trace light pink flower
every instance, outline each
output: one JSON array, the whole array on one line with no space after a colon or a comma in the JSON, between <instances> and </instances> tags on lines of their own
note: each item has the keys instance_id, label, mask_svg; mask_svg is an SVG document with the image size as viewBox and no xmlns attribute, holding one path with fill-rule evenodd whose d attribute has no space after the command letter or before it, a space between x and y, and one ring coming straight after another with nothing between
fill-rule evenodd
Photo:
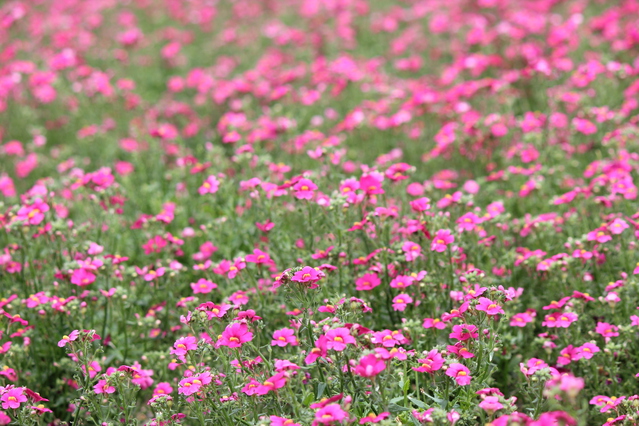
<instances>
[{"instance_id":1,"label":"light pink flower","mask_svg":"<svg viewBox=\"0 0 639 426\"><path fill-rule=\"evenodd\" d=\"M284 329L276 330L273 334L273 338L271 342L271 346L277 346L284 347L289 345L293 346L297 346L299 343L295 335L295 330L288 328L282 328Z\"/></svg>"},{"instance_id":2,"label":"light pink flower","mask_svg":"<svg viewBox=\"0 0 639 426\"><path fill-rule=\"evenodd\" d=\"M468 368L461 364L457 363L452 363L448 368L445 373L448 376L454 378L458 385L464 386L470 384L472 377Z\"/></svg>"}]
</instances>

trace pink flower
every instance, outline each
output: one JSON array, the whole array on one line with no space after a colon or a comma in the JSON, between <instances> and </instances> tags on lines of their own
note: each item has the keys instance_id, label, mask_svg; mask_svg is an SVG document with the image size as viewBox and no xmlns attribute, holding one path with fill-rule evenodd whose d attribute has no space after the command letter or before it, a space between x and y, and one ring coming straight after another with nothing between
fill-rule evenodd
<instances>
[{"instance_id":1,"label":"pink flower","mask_svg":"<svg viewBox=\"0 0 639 426\"><path fill-rule=\"evenodd\" d=\"M449 335L449 338L457 339L461 341L465 341L471 339L471 338L476 339L478 336L477 328L475 325L467 324L462 324L460 325L454 325L452 331Z\"/></svg>"},{"instance_id":2,"label":"pink flower","mask_svg":"<svg viewBox=\"0 0 639 426\"><path fill-rule=\"evenodd\" d=\"M566 312L562 313L560 312L556 312L545 316L542 326L546 326L552 328L557 327L566 328L570 326L574 322L579 318L576 313L570 312Z\"/></svg>"},{"instance_id":3,"label":"pink flower","mask_svg":"<svg viewBox=\"0 0 639 426\"><path fill-rule=\"evenodd\" d=\"M444 363L444 360L440 353L436 349L432 349L425 358L420 359L416 360L420 363L420 367L413 367L413 371L432 373L441 369Z\"/></svg>"},{"instance_id":4,"label":"pink flower","mask_svg":"<svg viewBox=\"0 0 639 426\"><path fill-rule=\"evenodd\" d=\"M607 323L603 322L598 322L595 331L604 337L609 341L610 337L615 337L619 336L618 329L618 327L612 324Z\"/></svg>"},{"instance_id":5,"label":"pink flower","mask_svg":"<svg viewBox=\"0 0 639 426\"><path fill-rule=\"evenodd\" d=\"M535 372L543 369L548 368L548 364L543 361L543 360L535 358L530 358L526 364L520 362L520 370L524 375L528 376L532 376Z\"/></svg>"},{"instance_id":6,"label":"pink flower","mask_svg":"<svg viewBox=\"0 0 639 426\"><path fill-rule=\"evenodd\" d=\"M274 416L274 415L269 417L269 418L271 422L270 426L301 426L301 424L297 423L296 424L293 420L282 417Z\"/></svg>"},{"instance_id":7,"label":"pink flower","mask_svg":"<svg viewBox=\"0 0 639 426\"><path fill-rule=\"evenodd\" d=\"M17 213L17 219L23 222L25 222L31 225L37 225L41 223L44 219L45 215L43 214L49 211L49 205L43 202L40 198L33 200L33 204L24 206L19 209Z\"/></svg>"},{"instance_id":8,"label":"pink flower","mask_svg":"<svg viewBox=\"0 0 639 426\"><path fill-rule=\"evenodd\" d=\"M484 297L480 297L479 302L476 306L477 311L485 311L487 315L491 315L504 314L504 311L501 306L497 304L489 299Z\"/></svg>"},{"instance_id":9,"label":"pink flower","mask_svg":"<svg viewBox=\"0 0 639 426\"><path fill-rule=\"evenodd\" d=\"M82 287L87 286L91 284L95 281L96 277L93 273L82 268L74 270L71 276L71 283Z\"/></svg>"},{"instance_id":10,"label":"pink flower","mask_svg":"<svg viewBox=\"0 0 639 426\"><path fill-rule=\"evenodd\" d=\"M580 356L585 359L590 359L593 357L595 353L600 352L600 350L597 345L593 343L587 342L589 343L586 343L580 347L576 348L579 353Z\"/></svg>"},{"instance_id":11,"label":"pink flower","mask_svg":"<svg viewBox=\"0 0 639 426\"><path fill-rule=\"evenodd\" d=\"M411 276L406 275L399 275L393 279L390 283L390 287L403 289L413 284L415 279Z\"/></svg>"},{"instance_id":12,"label":"pink flower","mask_svg":"<svg viewBox=\"0 0 639 426\"><path fill-rule=\"evenodd\" d=\"M448 376L454 378L458 385L464 386L470 384L472 377L468 368L461 364L457 363L452 363L448 368L445 373Z\"/></svg>"},{"instance_id":13,"label":"pink flower","mask_svg":"<svg viewBox=\"0 0 639 426\"><path fill-rule=\"evenodd\" d=\"M310 180L305 178L301 178L293 187L295 191L294 196L298 199L304 199L311 200L316 192L313 192L319 188Z\"/></svg>"},{"instance_id":14,"label":"pink flower","mask_svg":"<svg viewBox=\"0 0 639 426\"><path fill-rule=\"evenodd\" d=\"M625 220L619 218L615 218L613 222L608 225L608 230L609 230L611 234L617 235L621 234L624 230L628 228L629 226Z\"/></svg>"},{"instance_id":15,"label":"pink flower","mask_svg":"<svg viewBox=\"0 0 639 426\"><path fill-rule=\"evenodd\" d=\"M247 255L245 258L246 262L260 264L264 264L272 262L270 256L266 253L258 249L255 249L253 254Z\"/></svg>"},{"instance_id":16,"label":"pink flower","mask_svg":"<svg viewBox=\"0 0 639 426\"><path fill-rule=\"evenodd\" d=\"M163 276L165 272L165 268L164 267L160 267L154 270L152 269L147 272L144 276L144 280L148 282Z\"/></svg>"},{"instance_id":17,"label":"pink flower","mask_svg":"<svg viewBox=\"0 0 639 426\"><path fill-rule=\"evenodd\" d=\"M343 327L329 330L325 333L326 339L326 345L327 349L332 349L336 351L342 351L346 348L347 344L357 344L355 339L350 333L350 329Z\"/></svg>"},{"instance_id":18,"label":"pink flower","mask_svg":"<svg viewBox=\"0 0 639 426\"><path fill-rule=\"evenodd\" d=\"M184 337L180 338L175 342L173 347L170 352L170 353L182 358L189 351L198 349L197 340L196 338L192 336L187 336L189 337Z\"/></svg>"},{"instance_id":19,"label":"pink flower","mask_svg":"<svg viewBox=\"0 0 639 426\"><path fill-rule=\"evenodd\" d=\"M402 343L405 337L399 332L393 332L389 330L385 330L383 331L374 333L373 340L372 338L373 343L380 344L385 347L389 348Z\"/></svg>"},{"instance_id":20,"label":"pink flower","mask_svg":"<svg viewBox=\"0 0 639 426\"><path fill-rule=\"evenodd\" d=\"M195 393L199 392L204 384L199 376L192 376L182 379L178 384L178 393L187 396L189 396Z\"/></svg>"},{"instance_id":21,"label":"pink flower","mask_svg":"<svg viewBox=\"0 0 639 426\"><path fill-rule=\"evenodd\" d=\"M512 316L510 320L510 326L517 327L525 327L526 325L534 320L533 316L529 313L527 312L523 312L525 313L519 313Z\"/></svg>"},{"instance_id":22,"label":"pink flower","mask_svg":"<svg viewBox=\"0 0 639 426\"><path fill-rule=\"evenodd\" d=\"M410 241L406 241L402 246L402 251L404 252L405 258L407 262L411 262L418 258L421 252L421 247L416 243Z\"/></svg>"},{"instance_id":23,"label":"pink flower","mask_svg":"<svg viewBox=\"0 0 639 426\"><path fill-rule=\"evenodd\" d=\"M327 355L327 343L328 341L325 335L321 335L315 343L315 347L311 349L305 359L305 363L308 365L314 363L317 359L321 357L325 358Z\"/></svg>"},{"instance_id":24,"label":"pink flower","mask_svg":"<svg viewBox=\"0 0 639 426\"><path fill-rule=\"evenodd\" d=\"M569 345L560 352L560 355L557 361L557 364L562 365L567 365L573 361L581 359L581 355L578 350L578 349L573 347L573 345Z\"/></svg>"},{"instance_id":25,"label":"pink flower","mask_svg":"<svg viewBox=\"0 0 639 426\"><path fill-rule=\"evenodd\" d=\"M390 412L383 412L378 415L377 416L372 413L371 413L364 417L360 419L359 424L362 425L369 423L377 424L383 420L384 420L390 416Z\"/></svg>"},{"instance_id":26,"label":"pink flower","mask_svg":"<svg viewBox=\"0 0 639 426\"><path fill-rule=\"evenodd\" d=\"M369 378L377 375L387 368L385 363L378 355L374 354L370 354L361 358L358 365L355 368L355 374L360 376Z\"/></svg>"},{"instance_id":27,"label":"pink flower","mask_svg":"<svg viewBox=\"0 0 639 426\"><path fill-rule=\"evenodd\" d=\"M198 191L200 195L209 194L213 194L218 191L220 182L218 180L214 175L207 176L207 178L199 188Z\"/></svg>"},{"instance_id":28,"label":"pink flower","mask_svg":"<svg viewBox=\"0 0 639 426\"><path fill-rule=\"evenodd\" d=\"M596 241L599 243L604 243L612 240L612 238L606 231L608 230L604 227L600 227L592 231L587 234L587 240L590 241Z\"/></svg>"},{"instance_id":29,"label":"pink flower","mask_svg":"<svg viewBox=\"0 0 639 426\"><path fill-rule=\"evenodd\" d=\"M339 404L329 404L317 411L315 417L315 422L326 425L336 422L340 422L346 418L348 414L341 408Z\"/></svg>"},{"instance_id":30,"label":"pink flower","mask_svg":"<svg viewBox=\"0 0 639 426\"><path fill-rule=\"evenodd\" d=\"M227 346L233 348L241 347L243 343L250 342L253 338L253 333L249 331L247 325L243 323L234 323L227 326L225 330L223 331L222 336L218 341L217 344L221 346Z\"/></svg>"},{"instance_id":31,"label":"pink flower","mask_svg":"<svg viewBox=\"0 0 639 426\"><path fill-rule=\"evenodd\" d=\"M446 194L443 198L438 201L436 205L438 209L443 209L450 206L451 205L460 201L462 196L462 192L461 191L457 191L452 194Z\"/></svg>"},{"instance_id":32,"label":"pink flower","mask_svg":"<svg viewBox=\"0 0 639 426\"><path fill-rule=\"evenodd\" d=\"M21 403L27 401L27 397L24 394L24 388L20 387L14 387L3 393L0 399L3 409L18 409Z\"/></svg>"},{"instance_id":33,"label":"pink flower","mask_svg":"<svg viewBox=\"0 0 639 426\"><path fill-rule=\"evenodd\" d=\"M378 173L373 173L361 177L359 181L359 188L363 191L368 195L372 195L383 194L384 192L382 187L382 183L384 178L382 174Z\"/></svg>"},{"instance_id":34,"label":"pink flower","mask_svg":"<svg viewBox=\"0 0 639 426\"><path fill-rule=\"evenodd\" d=\"M93 361L88 364L89 376L90 378L94 378L102 369L98 362L97 361ZM81 365L82 369L85 374L86 374L86 369L84 365Z\"/></svg>"},{"instance_id":35,"label":"pink flower","mask_svg":"<svg viewBox=\"0 0 639 426\"><path fill-rule=\"evenodd\" d=\"M487 396L479 403L479 407L486 411L491 416L494 412L504 408L503 404L499 400L498 396Z\"/></svg>"},{"instance_id":36,"label":"pink flower","mask_svg":"<svg viewBox=\"0 0 639 426\"><path fill-rule=\"evenodd\" d=\"M361 291L367 291L371 290L381 284L381 281L378 276L374 273L368 273L357 279L355 283L356 285L356 290ZM638 268L639 270L639 265Z\"/></svg>"},{"instance_id":37,"label":"pink flower","mask_svg":"<svg viewBox=\"0 0 639 426\"><path fill-rule=\"evenodd\" d=\"M456 222L458 226L461 231L471 231L476 228L476 224L481 223L481 219L475 214L470 211L459 218Z\"/></svg>"},{"instance_id":38,"label":"pink flower","mask_svg":"<svg viewBox=\"0 0 639 426\"><path fill-rule=\"evenodd\" d=\"M430 209L430 199L426 197L422 197L422 198L417 199L410 202L411 209L416 212L422 212L427 210Z\"/></svg>"},{"instance_id":39,"label":"pink flower","mask_svg":"<svg viewBox=\"0 0 639 426\"><path fill-rule=\"evenodd\" d=\"M282 373L278 373L265 381L259 386L257 388L255 392L258 395L264 395L272 391L275 391L285 386L286 382L286 376Z\"/></svg>"},{"instance_id":40,"label":"pink flower","mask_svg":"<svg viewBox=\"0 0 639 426\"><path fill-rule=\"evenodd\" d=\"M201 278L195 283L191 283L190 285L193 290L193 294L208 294L214 289L218 287L217 284L207 279Z\"/></svg>"},{"instance_id":41,"label":"pink flower","mask_svg":"<svg viewBox=\"0 0 639 426\"><path fill-rule=\"evenodd\" d=\"M157 385L153 391L153 395L168 395L172 393L173 392L173 388L171 386L168 382L162 382L157 384Z\"/></svg>"},{"instance_id":42,"label":"pink flower","mask_svg":"<svg viewBox=\"0 0 639 426\"><path fill-rule=\"evenodd\" d=\"M252 378L250 380L241 390L245 394L250 396L256 394L256 392L257 388L261 386L261 383L256 380Z\"/></svg>"},{"instance_id":43,"label":"pink flower","mask_svg":"<svg viewBox=\"0 0 639 426\"><path fill-rule=\"evenodd\" d=\"M276 330L273 334L273 338L271 342L271 346L276 346L284 347L289 345L293 346L297 346L298 342L293 329L287 328L282 328L284 329Z\"/></svg>"},{"instance_id":44,"label":"pink flower","mask_svg":"<svg viewBox=\"0 0 639 426\"><path fill-rule=\"evenodd\" d=\"M392 306L394 310L399 311L404 311L408 304L412 303L414 301L413 300L409 295L405 294L401 294L397 296L391 301L393 302Z\"/></svg>"},{"instance_id":45,"label":"pink flower","mask_svg":"<svg viewBox=\"0 0 639 426\"><path fill-rule=\"evenodd\" d=\"M308 284L309 288L313 289L319 287L315 284L326 275L323 272L309 266L305 266L301 270L297 272L291 277L291 281Z\"/></svg>"},{"instance_id":46,"label":"pink flower","mask_svg":"<svg viewBox=\"0 0 639 426\"><path fill-rule=\"evenodd\" d=\"M60 341L58 342L58 346L63 348L66 344L76 340L77 339L79 335L79 331L78 330L74 330L68 335L64 335Z\"/></svg>"},{"instance_id":47,"label":"pink flower","mask_svg":"<svg viewBox=\"0 0 639 426\"><path fill-rule=\"evenodd\" d=\"M437 232L432 241L431 246L431 251L442 252L446 251L447 245L453 243L455 239L453 235L451 234L450 230L445 229L441 229L437 231Z\"/></svg>"},{"instance_id":48,"label":"pink flower","mask_svg":"<svg viewBox=\"0 0 639 426\"><path fill-rule=\"evenodd\" d=\"M107 381L103 379L100 379L94 387L94 393L99 394L111 394L115 392L116 390L117 389L113 386L107 383Z\"/></svg>"},{"instance_id":49,"label":"pink flower","mask_svg":"<svg viewBox=\"0 0 639 426\"><path fill-rule=\"evenodd\" d=\"M437 318L435 319L430 318L426 318L423 323L423 327L427 329L431 328L435 328L439 330L446 328L447 325L442 320Z\"/></svg>"},{"instance_id":50,"label":"pink flower","mask_svg":"<svg viewBox=\"0 0 639 426\"><path fill-rule=\"evenodd\" d=\"M458 342L454 345L449 345L448 344L447 349L449 352L459 356L466 359L475 357L475 355L466 348L462 343L463 342Z\"/></svg>"}]
</instances>

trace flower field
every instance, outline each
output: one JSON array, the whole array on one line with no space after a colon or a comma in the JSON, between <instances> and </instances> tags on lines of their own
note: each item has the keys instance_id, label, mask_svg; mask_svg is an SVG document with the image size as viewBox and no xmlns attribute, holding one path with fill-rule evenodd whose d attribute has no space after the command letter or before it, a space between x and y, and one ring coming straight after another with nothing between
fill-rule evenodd
<instances>
[{"instance_id":1,"label":"flower field","mask_svg":"<svg viewBox=\"0 0 639 426\"><path fill-rule=\"evenodd\" d=\"M401 425L580 426L639 425L639 207L635 182L639 171L639 0L7 0L0 9L0 425L143 425L276 426Z\"/></svg>"}]
</instances>

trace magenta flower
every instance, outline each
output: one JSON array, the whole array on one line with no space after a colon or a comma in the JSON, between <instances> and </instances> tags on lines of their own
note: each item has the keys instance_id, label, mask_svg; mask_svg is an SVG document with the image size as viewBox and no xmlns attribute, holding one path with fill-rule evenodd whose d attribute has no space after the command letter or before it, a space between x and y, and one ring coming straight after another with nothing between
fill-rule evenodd
<instances>
[{"instance_id":1,"label":"magenta flower","mask_svg":"<svg viewBox=\"0 0 639 426\"><path fill-rule=\"evenodd\" d=\"M381 173L372 173L361 177L359 181L359 188L363 191L368 195L375 195L384 193L382 186L382 184L384 177Z\"/></svg>"},{"instance_id":2,"label":"magenta flower","mask_svg":"<svg viewBox=\"0 0 639 426\"><path fill-rule=\"evenodd\" d=\"M468 368L461 364L457 363L452 363L448 368L445 373L448 376L454 378L458 385L464 386L470 384L472 377Z\"/></svg>"},{"instance_id":3,"label":"magenta flower","mask_svg":"<svg viewBox=\"0 0 639 426\"><path fill-rule=\"evenodd\" d=\"M282 328L284 329L276 330L273 334L273 338L271 342L271 346L276 346L284 347L289 345L293 346L297 346L298 342L293 329L287 328Z\"/></svg>"},{"instance_id":4,"label":"magenta flower","mask_svg":"<svg viewBox=\"0 0 639 426\"><path fill-rule=\"evenodd\" d=\"M187 396L189 396L195 393L199 392L204 384L199 376L192 376L182 379L178 384L178 393Z\"/></svg>"},{"instance_id":5,"label":"magenta flower","mask_svg":"<svg viewBox=\"0 0 639 426\"><path fill-rule=\"evenodd\" d=\"M458 225L459 230L464 231L471 231L475 229L477 224L481 223L481 220L475 213L469 212L460 217L456 222Z\"/></svg>"},{"instance_id":6,"label":"magenta flower","mask_svg":"<svg viewBox=\"0 0 639 426\"><path fill-rule=\"evenodd\" d=\"M269 417L270 421L271 421L270 426L301 426L301 424L297 423L290 419L285 418L272 415L272 416Z\"/></svg>"},{"instance_id":7,"label":"magenta flower","mask_svg":"<svg viewBox=\"0 0 639 426\"><path fill-rule=\"evenodd\" d=\"M326 339L326 345L327 349L332 349L336 351L342 351L346 348L347 344L357 344L355 339L350 333L350 329L343 327L329 330L325 333Z\"/></svg>"},{"instance_id":8,"label":"magenta flower","mask_svg":"<svg viewBox=\"0 0 639 426\"><path fill-rule=\"evenodd\" d=\"M153 395L168 395L172 393L173 392L173 388L171 387L170 383L166 382L162 382L157 384L157 385L153 391Z\"/></svg>"},{"instance_id":9,"label":"magenta flower","mask_svg":"<svg viewBox=\"0 0 639 426\"><path fill-rule=\"evenodd\" d=\"M604 337L608 340L612 337L616 337L619 336L618 327L612 324L607 323L603 322L598 322L595 331Z\"/></svg>"},{"instance_id":10,"label":"magenta flower","mask_svg":"<svg viewBox=\"0 0 639 426\"><path fill-rule=\"evenodd\" d=\"M78 338L79 334L79 330L74 330L68 335L64 335L60 341L58 342L58 346L63 348L66 344L76 340Z\"/></svg>"},{"instance_id":11,"label":"magenta flower","mask_svg":"<svg viewBox=\"0 0 639 426\"><path fill-rule=\"evenodd\" d=\"M253 254L247 255L245 258L246 262L260 264L266 264L271 262L271 260L270 256L266 253L258 249L255 249Z\"/></svg>"},{"instance_id":12,"label":"magenta flower","mask_svg":"<svg viewBox=\"0 0 639 426\"><path fill-rule=\"evenodd\" d=\"M563 313L557 312L545 316L542 326L546 326L550 328L558 327L562 328L566 328L570 326L574 322L578 319L577 313L569 312L565 312Z\"/></svg>"},{"instance_id":13,"label":"magenta flower","mask_svg":"<svg viewBox=\"0 0 639 426\"><path fill-rule=\"evenodd\" d=\"M294 191L294 196L298 199L304 199L308 200L312 199L315 193L314 191L319 188L310 180L305 178L301 178L293 187Z\"/></svg>"},{"instance_id":14,"label":"magenta flower","mask_svg":"<svg viewBox=\"0 0 639 426\"><path fill-rule=\"evenodd\" d=\"M574 348L573 345L569 345L561 351L557 363L559 365L566 365L574 361L581 359L581 354L578 348Z\"/></svg>"},{"instance_id":15,"label":"magenta flower","mask_svg":"<svg viewBox=\"0 0 639 426\"><path fill-rule=\"evenodd\" d=\"M423 327L427 329L431 328L435 328L439 330L446 328L447 324L440 319L438 318L432 319L434 318L426 318L423 323Z\"/></svg>"},{"instance_id":16,"label":"magenta flower","mask_svg":"<svg viewBox=\"0 0 639 426\"><path fill-rule=\"evenodd\" d=\"M532 376L535 372L543 369L548 368L548 364L542 360L536 358L532 358L527 361L526 365L525 363L520 363L520 370L524 375L528 376Z\"/></svg>"},{"instance_id":17,"label":"magenta flower","mask_svg":"<svg viewBox=\"0 0 639 426\"><path fill-rule=\"evenodd\" d=\"M325 335L321 335L315 343L315 347L311 349L305 359L305 363L308 365L314 363L319 357L326 358L327 356L327 348L328 350L327 343L328 341Z\"/></svg>"},{"instance_id":18,"label":"magenta flower","mask_svg":"<svg viewBox=\"0 0 639 426\"><path fill-rule=\"evenodd\" d=\"M345 419L348 415L348 413L342 409L339 404L329 404L322 408L317 411L315 417L315 422L325 425L329 425L333 423L338 423Z\"/></svg>"},{"instance_id":19,"label":"magenta flower","mask_svg":"<svg viewBox=\"0 0 639 426\"><path fill-rule=\"evenodd\" d=\"M33 204L21 207L17 213L17 219L30 225L37 225L41 223L44 219L45 213L49 211L49 205L44 202L39 198L35 200L34 199Z\"/></svg>"},{"instance_id":20,"label":"magenta flower","mask_svg":"<svg viewBox=\"0 0 639 426\"><path fill-rule=\"evenodd\" d=\"M223 331L222 336L217 343L220 346L227 346L233 348L241 347L243 343L250 342L253 338L253 333L249 331L247 325L243 323L234 323L227 326L225 330Z\"/></svg>"},{"instance_id":21,"label":"magenta flower","mask_svg":"<svg viewBox=\"0 0 639 426\"><path fill-rule=\"evenodd\" d=\"M392 306L394 310L399 311L404 311L408 304L412 303L414 301L413 300L409 295L405 294L401 294L397 296L391 301L393 302Z\"/></svg>"},{"instance_id":22,"label":"magenta flower","mask_svg":"<svg viewBox=\"0 0 639 426\"><path fill-rule=\"evenodd\" d=\"M217 288L217 284L207 279L201 278L195 283L191 283L190 285L192 289L194 294L206 294L210 293L213 289Z\"/></svg>"},{"instance_id":23,"label":"magenta flower","mask_svg":"<svg viewBox=\"0 0 639 426\"><path fill-rule=\"evenodd\" d=\"M498 396L487 396L479 403L479 407L486 411L490 415L499 410L505 407L503 405L499 400Z\"/></svg>"},{"instance_id":24,"label":"magenta flower","mask_svg":"<svg viewBox=\"0 0 639 426\"><path fill-rule=\"evenodd\" d=\"M323 272L309 266L305 266L301 270L297 272L291 277L291 281L297 282L310 285L309 288L317 288L316 283L326 275Z\"/></svg>"},{"instance_id":25,"label":"magenta flower","mask_svg":"<svg viewBox=\"0 0 639 426\"><path fill-rule=\"evenodd\" d=\"M356 285L356 290L361 291L369 291L381 284L380 278L374 273L368 273L357 279L355 283Z\"/></svg>"},{"instance_id":26,"label":"magenta flower","mask_svg":"<svg viewBox=\"0 0 639 426\"><path fill-rule=\"evenodd\" d=\"M576 348L578 351L581 357L585 359L591 359L594 355L595 353L600 352L600 350L596 344L592 343L589 342L584 344L580 347Z\"/></svg>"},{"instance_id":27,"label":"magenta flower","mask_svg":"<svg viewBox=\"0 0 639 426\"><path fill-rule=\"evenodd\" d=\"M27 401L27 397L24 394L24 388L20 387L14 387L3 393L0 399L3 409L16 409L20 408L20 404Z\"/></svg>"},{"instance_id":28,"label":"magenta flower","mask_svg":"<svg viewBox=\"0 0 639 426\"><path fill-rule=\"evenodd\" d=\"M404 253L406 262L411 262L418 258L421 252L421 247L416 243L409 241L405 241L402 246L402 250Z\"/></svg>"},{"instance_id":29,"label":"magenta flower","mask_svg":"<svg viewBox=\"0 0 639 426\"><path fill-rule=\"evenodd\" d=\"M527 312L523 312L525 313L519 313L512 316L510 320L510 326L517 327L525 327L526 325L534 320L533 316L529 313Z\"/></svg>"},{"instance_id":30,"label":"magenta flower","mask_svg":"<svg viewBox=\"0 0 639 426\"><path fill-rule=\"evenodd\" d=\"M97 361L91 361L88 366L89 376L90 378L94 378L97 374L99 372L103 370ZM81 366L83 372L84 372L86 376L86 369L85 364Z\"/></svg>"},{"instance_id":31,"label":"magenta flower","mask_svg":"<svg viewBox=\"0 0 639 426\"><path fill-rule=\"evenodd\" d=\"M192 336L187 336L189 337L184 337L180 338L174 343L174 347L171 349L170 353L176 355L181 358L182 358L186 355L188 351L196 350L198 346L196 338Z\"/></svg>"},{"instance_id":32,"label":"magenta flower","mask_svg":"<svg viewBox=\"0 0 639 426\"><path fill-rule=\"evenodd\" d=\"M478 337L477 327L475 325L467 324L463 324L459 325L454 325L452 331L449 335L449 338L457 339L461 341L464 341L472 338L475 339Z\"/></svg>"},{"instance_id":33,"label":"magenta flower","mask_svg":"<svg viewBox=\"0 0 639 426\"><path fill-rule=\"evenodd\" d=\"M413 367L413 371L422 372L433 373L441 369L444 363L444 359L441 355L436 349L432 349L425 358L423 358L416 360L420 363L419 367Z\"/></svg>"},{"instance_id":34,"label":"magenta flower","mask_svg":"<svg viewBox=\"0 0 639 426\"><path fill-rule=\"evenodd\" d=\"M210 175L203 183L198 190L199 195L209 194L213 194L218 191L220 182L218 180L214 175Z\"/></svg>"},{"instance_id":35,"label":"magenta flower","mask_svg":"<svg viewBox=\"0 0 639 426\"><path fill-rule=\"evenodd\" d=\"M362 425L369 423L377 424L384 420L390 416L390 412L383 412L378 415L371 413L364 417L360 419L359 424Z\"/></svg>"},{"instance_id":36,"label":"magenta flower","mask_svg":"<svg viewBox=\"0 0 639 426\"><path fill-rule=\"evenodd\" d=\"M442 252L446 251L448 245L454 242L455 238L451 233L450 230L444 229L438 230L431 243L431 251Z\"/></svg>"},{"instance_id":37,"label":"magenta flower","mask_svg":"<svg viewBox=\"0 0 639 426\"><path fill-rule=\"evenodd\" d=\"M480 297L479 302L476 306L477 311L485 311L487 315L491 315L504 314L504 311L501 306L497 304L489 299L484 297Z\"/></svg>"},{"instance_id":38,"label":"magenta flower","mask_svg":"<svg viewBox=\"0 0 639 426\"><path fill-rule=\"evenodd\" d=\"M454 345L449 345L448 344L447 349L449 352L459 356L459 357L467 359L468 358L472 358L475 356L474 353L470 352L461 342L458 342Z\"/></svg>"},{"instance_id":39,"label":"magenta flower","mask_svg":"<svg viewBox=\"0 0 639 426\"><path fill-rule=\"evenodd\" d=\"M265 381L261 385L257 387L255 393L258 395L264 395L272 391L275 391L285 386L286 382L286 376L282 373L278 373Z\"/></svg>"},{"instance_id":40,"label":"magenta flower","mask_svg":"<svg viewBox=\"0 0 639 426\"><path fill-rule=\"evenodd\" d=\"M93 273L82 268L73 271L71 278L71 283L82 287L87 286L91 284L95 281L96 277Z\"/></svg>"},{"instance_id":41,"label":"magenta flower","mask_svg":"<svg viewBox=\"0 0 639 426\"><path fill-rule=\"evenodd\" d=\"M354 369L355 374L364 377L370 378L375 376L382 372L386 367L385 362L376 354L370 354L361 358L358 365Z\"/></svg>"},{"instance_id":42,"label":"magenta flower","mask_svg":"<svg viewBox=\"0 0 639 426\"><path fill-rule=\"evenodd\" d=\"M415 279L411 276L406 275L399 275L393 279L390 283L390 287L403 289L413 284Z\"/></svg>"},{"instance_id":43,"label":"magenta flower","mask_svg":"<svg viewBox=\"0 0 639 426\"><path fill-rule=\"evenodd\" d=\"M103 379L100 379L94 387L94 393L99 394L112 394L116 391L115 387L107 383L107 381Z\"/></svg>"}]
</instances>

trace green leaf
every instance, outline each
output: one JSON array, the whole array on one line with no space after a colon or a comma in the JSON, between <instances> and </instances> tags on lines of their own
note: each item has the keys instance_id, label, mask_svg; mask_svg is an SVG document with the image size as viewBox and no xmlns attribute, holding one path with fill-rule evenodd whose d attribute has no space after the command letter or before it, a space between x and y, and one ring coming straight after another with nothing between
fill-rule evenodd
<instances>
[{"instance_id":1,"label":"green leaf","mask_svg":"<svg viewBox=\"0 0 639 426\"><path fill-rule=\"evenodd\" d=\"M409 396L408 395L408 399L414 404L418 407L422 409L426 409L428 408L426 404L425 404L421 401L413 397Z\"/></svg>"},{"instance_id":2,"label":"green leaf","mask_svg":"<svg viewBox=\"0 0 639 426\"><path fill-rule=\"evenodd\" d=\"M388 410L389 412L394 414L397 413L406 411L410 411L410 409L405 407L403 407L391 402L389 405Z\"/></svg>"},{"instance_id":3,"label":"green leaf","mask_svg":"<svg viewBox=\"0 0 639 426\"><path fill-rule=\"evenodd\" d=\"M319 382L321 383L318 383L317 394L316 398L317 400L321 399L327 386L327 384L323 382Z\"/></svg>"}]
</instances>

